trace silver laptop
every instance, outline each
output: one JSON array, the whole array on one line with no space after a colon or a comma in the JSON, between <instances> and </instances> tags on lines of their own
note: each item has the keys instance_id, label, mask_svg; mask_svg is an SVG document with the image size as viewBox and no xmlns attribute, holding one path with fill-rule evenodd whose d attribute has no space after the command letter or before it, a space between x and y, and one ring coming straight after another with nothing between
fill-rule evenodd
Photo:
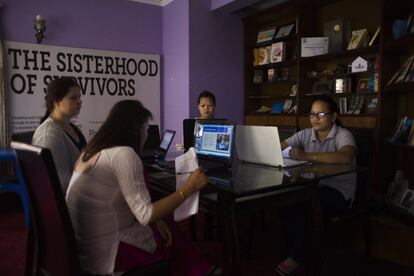
<instances>
[{"instance_id":1,"label":"silver laptop","mask_svg":"<svg viewBox=\"0 0 414 276\"><path fill-rule=\"evenodd\" d=\"M266 165L282 167L288 167L295 166L307 163L307 161L300 161L287 158L283 158L279 136L278 129L276 126L250 126L238 125L236 133L236 147L239 159L247 162Z\"/></svg>"}]
</instances>

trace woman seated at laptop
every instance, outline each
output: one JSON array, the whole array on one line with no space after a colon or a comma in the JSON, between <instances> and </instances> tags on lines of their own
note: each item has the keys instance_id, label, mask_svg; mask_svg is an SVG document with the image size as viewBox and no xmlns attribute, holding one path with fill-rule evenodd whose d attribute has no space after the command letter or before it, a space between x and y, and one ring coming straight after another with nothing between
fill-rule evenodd
<instances>
[{"instance_id":1,"label":"woman seated at laptop","mask_svg":"<svg viewBox=\"0 0 414 276\"><path fill-rule=\"evenodd\" d=\"M168 215L192 194L206 185L207 179L203 172L199 169L191 173L187 181L179 190L160 200L152 202L144 180L143 165L138 155L147 135L148 121L152 115L139 101L125 100L115 104L102 126L89 142L77 161L69 187L66 200L73 224L77 239L82 271L89 274L111 274L115 271L123 271L157 261L166 258L170 258L171 268L171 275L204 275L208 269L208 265L182 236L178 238L179 232L173 222L169 226L161 219ZM152 224L156 225L157 231L151 228Z\"/></svg>"},{"instance_id":2,"label":"woman seated at laptop","mask_svg":"<svg viewBox=\"0 0 414 276\"><path fill-rule=\"evenodd\" d=\"M32 144L50 149L54 160L62 189L65 195L72 174L74 165L81 151L86 144L86 141L79 128L74 125L71 121L80 111L82 103L81 98L80 88L74 79L67 77L62 77L54 80L47 86L47 93L45 97L46 105L46 113L41 120L41 124L37 128L32 139Z\"/></svg>"},{"instance_id":3,"label":"woman seated at laptop","mask_svg":"<svg viewBox=\"0 0 414 276\"><path fill-rule=\"evenodd\" d=\"M215 111L216 103L215 95L212 93L208 91L204 91L199 94L197 105L198 103L198 107L199 117L196 119L214 119L214 115Z\"/></svg>"},{"instance_id":4,"label":"woman seated at laptop","mask_svg":"<svg viewBox=\"0 0 414 276\"><path fill-rule=\"evenodd\" d=\"M316 98L312 105L310 113L310 120L312 127L298 132L281 143L282 149L293 147L289 152L291 158L301 160L324 163L355 164L355 159L357 150L353 136L349 130L342 128L337 118L338 114L338 108L336 102L329 96L324 95ZM330 217L336 214L342 213L349 208L354 196L356 185L356 174L349 174L319 181L319 195L321 210L324 218ZM292 240L292 246L289 250L288 257L275 268L280 275L288 275L297 269L304 258L305 228L305 208L298 208L291 210L287 210L282 214L285 220L288 224L288 231Z\"/></svg>"}]
</instances>

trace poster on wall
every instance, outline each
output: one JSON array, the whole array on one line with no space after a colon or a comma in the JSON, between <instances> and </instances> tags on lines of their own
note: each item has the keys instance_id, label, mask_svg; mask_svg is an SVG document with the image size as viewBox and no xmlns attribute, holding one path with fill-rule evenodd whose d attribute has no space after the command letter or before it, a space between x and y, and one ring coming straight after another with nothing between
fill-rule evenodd
<instances>
[{"instance_id":1,"label":"poster on wall","mask_svg":"<svg viewBox=\"0 0 414 276\"><path fill-rule=\"evenodd\" d=\"M45 112L45 104L44 99L47 85L55 78L63 76L75 78L81 89L82 110L74 121L81 129L86 138L90 139L102 124L114 103L126 99L133 99L140 100L153 114L152 124L160 124L160 55L112 51L33 44L7 41L4 43L5 85L10 113L10 123L12 133L16 133L35 130Z\"/></svg>"}]
</instances>

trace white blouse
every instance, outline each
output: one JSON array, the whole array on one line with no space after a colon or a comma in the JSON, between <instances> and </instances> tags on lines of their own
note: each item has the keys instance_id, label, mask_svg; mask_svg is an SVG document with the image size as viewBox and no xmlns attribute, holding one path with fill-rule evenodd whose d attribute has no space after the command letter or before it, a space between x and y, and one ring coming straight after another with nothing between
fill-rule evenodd
<instances>
[{"instance_id":1,"label":"white blouse","mask_svg":"<svg viewBox=\"0 0 414 276\"><path fill-rule=\"evenodd\" d=\"M156 243L151 230L147 225L152 215L153 209L150 196L144 181L143 170L143 165L140 159L133 149L129 147L116 147L102 150L97 161L92 169L84 173L74 172L69 185L66 200L76 236L82 271L86 273L97 274L113 274L119 242L122 241L138 247L152 253L156 250Z\"/></svg>"}]
</instances>

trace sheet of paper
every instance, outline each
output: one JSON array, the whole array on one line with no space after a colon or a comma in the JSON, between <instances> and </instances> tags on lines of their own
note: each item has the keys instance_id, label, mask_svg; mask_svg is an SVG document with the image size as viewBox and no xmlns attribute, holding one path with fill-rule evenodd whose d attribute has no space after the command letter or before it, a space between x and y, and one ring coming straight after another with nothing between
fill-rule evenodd
<instances>
[{"instance_id":1,"label":"sheet of paper","mask_svg":"<svg viewBox=\"0 0 414 276\"><path fill-rule=\"evenodd\" d=\"M183 185L187 180L190 174L198 168L198 162L196 154L194 149L192 146L184 155L178 156L175 160L176 184L176 190L180 189L181 185ZM180 221L198 212L199 198L199 191L195 192L182 203L174 212L174 221Z\"/></svg>"},{"instance_id":2,"label":"sheet of paper","mask_svg":"<svg viewBox=\"0 0 414 276\"><path fill-rule=\"evenodd\" d=\"M289 152L292 148L293 147L289 146L283 150L282 153L283 158L290 158Z\"/></svg>"}]
</instances>

